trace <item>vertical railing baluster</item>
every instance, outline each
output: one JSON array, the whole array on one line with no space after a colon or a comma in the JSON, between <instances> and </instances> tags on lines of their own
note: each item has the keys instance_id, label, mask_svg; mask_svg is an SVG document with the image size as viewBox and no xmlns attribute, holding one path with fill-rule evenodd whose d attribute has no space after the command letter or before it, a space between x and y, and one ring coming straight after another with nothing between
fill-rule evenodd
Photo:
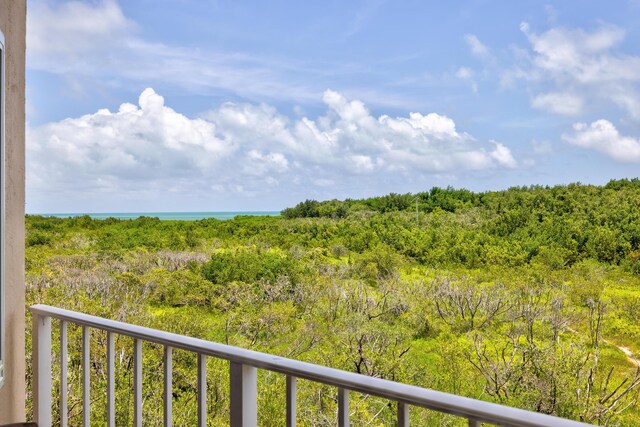
<instances>
[{"instance_id":1,"label":"vertical railing baluster","mask_svg":"<svg viewBox=\"0 0 640 427\"><path fill-rule=\"evenodd\" d=\"M207 411L207 398L206 394L207 388L207 377L206 379L207 372L206 363L207 359L206 355L202 354L198 354L198 362L197 366L198 372L198 427L206 427Z\"/></svg>"},{"instance_id":2,"label":"vertical railing baluster","mask_svg":"<svg viewBox=\"0 0 640 427\"><path fill-rule=\"evenodd\" d=\"M108 427L115 427L115 353L114 334L108 330L107 335L107 421Z\"/></svg>"},{"instance_id":3,"label":"vertical railing baluster","mask_svg":"<svg viewBox=\"0 0 640 427\"><path fill-rule=\"evenodd\" d=\"M296 399L297 389L297 381L296 377L287 374L286 379L286 427L296 427L297 405Z\"/></svg>"},{"instance_id":4,"label":"vertical railing baluster","mask_svg":"<svg viewBox=\"0 0 640 427\"><path fill-rule=\"evenodd\" d=\"M481 427L481 422L474 419L469 418L468 421L468 423L469 427Z\"/></svg>"},{"instance_id":5,"label":"vertical railing baluster","mask_svg":"<svg viewBox=\"0 0 640 427\"><path fill-rule=\"evenodd\" d=\"M409 405L403 402L398 401L397 404L397 427L409 427Z\"/></svg>"},{"instance_id":6,"label":"vertical railing baluster","mask_svg":"<svg viewBox=\"0 0 640 427\"><path fill-rule=\"evenodd\" d=\"M235 362L230 362L230 421L231 427L253 427L257 426L257 369L254 367Z\"/></svg>"},{"instance_id":7,"label":"vertical railing baluster","mask_svg":"<svg viewBox=\"0 0 640 427\"><path fill-rule=\"evenodd\" d=\"M142 341L136 338L134 341L134 418L134 427L142 427Z\"/></svg>"},{"instance_id":8,"label":"vertical railing baluster","mask_svg":"<svg viewBox=\"0 0 640 427\"><path fill-rule=\"evenodd\" d=\"M60 427L68 427L68 398L67 394L68 378L68 345L67 322L61 319L60 324Z\"/></svg>"},{"instance_id":9,"label":"vertical railing baluster","mask_svg":"<svg viewBox=\"0 0 640 427\"><path fill-rule=\"evenodd\" d=\"M82 403L83 407L83 427L90 427L90 405L91 407L90 398L90 328L84 324L82 327L82 369L83 399Z\"/></svg>"},{"instance_id":10,"label":"vertical railing baluster","mask_svg":"<svg viewBox=\"0 0 640 427\"><path fill-rule=\"evenodd\" d=\"M164 427L172 427L172 401L173 397L172 388L172 347L165 345L164 348L164 391L163 395L164 403Z\"/></svg>"},{"instance_id":11,"label":"vertical railing baluster","mask_svg":"<svg viewBox=\"0 0 640 427\"><path fill-rule=\"evenodd\" d=\"M51 317L34 314L32 320L33 377L33 403L34 421L41 427L50 427L52 423L51 413L52 393L51 347Z\"/></svg>"},{"instance_id":12,"label":"vertical railing baluster","mask_svg":"<svg viewBox=\"0 0 640 427\"><path fill-rule=\"evenodd\" d=\"M338 427L349 427L349 390L341 387L338 390Z\"/></svg>"}]
</instances>

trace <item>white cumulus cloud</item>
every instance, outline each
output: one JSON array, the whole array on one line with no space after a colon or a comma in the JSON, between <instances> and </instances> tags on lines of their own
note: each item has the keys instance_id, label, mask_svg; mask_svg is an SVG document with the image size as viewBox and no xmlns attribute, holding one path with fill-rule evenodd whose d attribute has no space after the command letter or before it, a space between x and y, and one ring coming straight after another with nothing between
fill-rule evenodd
<instances>
[{"instance_id":1,"label":"white cumulus cloud","mask_svg":"<svg viewBox=\"0 0 640 427\"><path fill-rule=\"evenodd\" d=\"M517 162L513 156L509 148L502 144L492 141L494 143L495 147L493 151L491 151L490 156L494 159L501 165L510 168L514 168L517 166Z\"/></svg>"},{"instance_id":2,"label":"white cumulus cloud","mask_svg":"<svg viewBox=\"0 0 640 427\"><path fill-rule=\"evenodd\" d=\"M326 188L336 181L347 186L357 177L367 176L367 184L379 189L387 180L425 177L443 173L459 175L479 170L516 167L517 163L508 147L495 142L481 143L468 134L457 129L454 120L441 114L412 112L406 117L373 116L363 102L347 98L339 92L328 90L324 93L325 114L315 118L291 119L267 104L224 104L203 114L201 118L189 118L165 105L163 97L150 88L142 91L137 104L123 103L117 112L105 110L28 129L28 183L30 192L40 194L64 193L69 197L73 194L118 194L124 197L140 194L177 192L199 198L211 192L230 197L261 194L271 188L284 193L307 192L312 188Z\"/></svg>"},{"instance_id":3,"label":"white cumulus cloud","mask_svg":"<svg viewBox=\"0 0 640 427\"><path fill-rule=\"evenodd\" d=\"M624 39L625 33L622 29L612 26L606 26L589 33L581 29L553 28L541 34L532 33L527 25L521 27L529 40L532 48L535 53L534 62L539 68L551 73L557 78L567 77L582 83L593 83L617 80L629 80L634 81L640 79L640 71L638 67L640 63L640 57L612 53L611 49Z\"/></svg>"},{"instance_id":4,"label":"white cumulus cloud","mask_svg":"<svg viewBox=\"0 0 640 427\"><path fill-rule=\"evenodd\" d=\"M563 135L563 140L569 143L582 148L594 150L603 153L617 161L627 163L640 163L640 139L621 135L615 126L607 120L601 119L588 124L584 123L577 123L573 125L573 133Z\"/></svg>"},{"instance_id":5,"label":"white cumulus cloud","mask_svg":"<svg viewBox=\"0 0 640 427\"><path fill-rule=\"evenodd\" d=\"M202 119L191 119L164 105L164 99L151 89L146 89L139 97L138 106L128 103L122 104L118 112L111 112L105 109L95 113L48 124L28 130L28 165L29 183L42 190L49 187L94 191L120 191L131 186L144 187L150 183L161 186L170 182L174 185L184 179L196 178L201 180L213 171L221 158L229 155L232 147L217 136L215 124Z\"/></svg>"},{"instance_id":6,"label":"white cumulus cloud","mask_svg":"<svg viewBox=\"0 0 640 427\"><path fill-rule=\"evenodd\" d=\"M574 115L582 113L586 105L615 105L635 120L640 120L639 84L640 80L640 56L622 53L619 48L626 35L624 30L616 26L603 24L598 28L592 31L576 28L555 27L541 33L534 32L527 23L522 23L520 28L529 41L531 50L525 55L525 64L504 74L503 79L510 82L514 78L520 78L544 88L542 93L536 93L531 104L536 108L563 115ZM550 86L556 89L549 91Z\"/></svg>"}]
</instances>

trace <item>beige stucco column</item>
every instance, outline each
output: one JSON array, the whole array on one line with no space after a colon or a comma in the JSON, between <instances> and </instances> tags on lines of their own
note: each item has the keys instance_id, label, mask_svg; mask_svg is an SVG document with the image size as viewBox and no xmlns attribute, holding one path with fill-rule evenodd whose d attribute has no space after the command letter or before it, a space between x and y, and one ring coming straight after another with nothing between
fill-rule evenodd
<instances>
[{"instance_id":1,"label":"beige stucco column","mask_svg":"<svg viewBox=\"0 0 640 427\"><path fill-rule=\"evenodd\" d=\"M6 247L5 258L6 262L5 279L5 380L0 392L0 424L25 420L25 299L24 264L25 164L25 62L26 30L26 0L0 0L0 28L5 38L5 132L6 154L5 162L6 178L4 182L6 194L6 208L5 237Z\"/></svg>"}]
</instances>

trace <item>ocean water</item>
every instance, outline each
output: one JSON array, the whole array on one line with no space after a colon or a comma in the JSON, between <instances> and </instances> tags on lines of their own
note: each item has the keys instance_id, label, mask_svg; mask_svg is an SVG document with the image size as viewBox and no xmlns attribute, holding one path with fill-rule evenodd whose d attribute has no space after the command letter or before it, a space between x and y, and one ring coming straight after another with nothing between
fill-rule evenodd
<instances>
[{"instance_id":1,"label":"ocean water","mask_svg":"<svg viewBox=\"0 0 640 427\"><path fill-rule=\"evenodd\" d=\"M125 212L103 213L52 213L32 214L48 217L57 217L61 218L76 217L87 215L94 219L104 219L108 218L125 219L135 219L142 216L149 217L156 217L162 220L197 220L211 218L222 220L234 219L237 216L280 216L280 211L235 211L231 212Z\"/></svg>"}]
</instances>

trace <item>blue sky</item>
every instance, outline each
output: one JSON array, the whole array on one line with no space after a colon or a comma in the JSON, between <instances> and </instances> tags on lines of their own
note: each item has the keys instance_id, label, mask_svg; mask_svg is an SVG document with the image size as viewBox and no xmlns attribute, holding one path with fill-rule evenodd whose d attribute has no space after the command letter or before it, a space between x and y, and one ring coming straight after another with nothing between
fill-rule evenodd
<instances>
[{"instance_id":1,"label":"blue sky","mask_svg":"<svg viewBox=\"0 0 640 427\"><path fill-rule=\"evenodd\" d=\"M609 179L640 176L640 1L375 1L325 2L188 0L74 1L32 0L28 4L27 69L27 212L208 211L239 210L278 210L308 198L328 199L423 191L437 185L484 191L531 184L606 183Z\"/></svg>"}]
</instances>

